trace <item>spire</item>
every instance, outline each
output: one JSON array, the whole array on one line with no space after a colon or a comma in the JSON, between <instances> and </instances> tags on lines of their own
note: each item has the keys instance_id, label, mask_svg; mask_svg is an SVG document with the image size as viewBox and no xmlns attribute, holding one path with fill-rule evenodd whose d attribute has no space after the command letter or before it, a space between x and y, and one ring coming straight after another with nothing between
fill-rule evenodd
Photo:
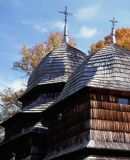
<instances>
[{"instance_id":1,"label":"spire","mask_svg":"<svg viewBox=\"0 0 130 160\"><path fill-rule=\"evenodd\" d=\"M65 19L64 30L64 37L63 41L64 43L68 43L69 39L68 39L67 26L67 17L68 15L72 15L72 13L68 13L67 8L67 6L65 6L65 11L61 11L58 13L61 13L65 15Z\"/></svg>"},{"instance_id":2,"label":"spire","mask_svg":"<svg viewBox=\"0 0 130 160\"><path fill-rule=\"evenodd\" d=\"M115 23L119 22L113 17L113 19L109 21L112 22L112 28L111 35L112 33L111 42L115 44L116 43L115 32Z\"/></svg>"}]
</instances>

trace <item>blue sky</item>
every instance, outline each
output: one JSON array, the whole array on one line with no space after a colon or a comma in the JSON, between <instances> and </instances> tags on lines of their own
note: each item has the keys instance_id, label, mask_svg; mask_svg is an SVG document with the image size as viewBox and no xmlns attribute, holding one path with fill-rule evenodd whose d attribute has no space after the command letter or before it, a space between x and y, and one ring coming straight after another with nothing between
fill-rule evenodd
<instances>
[{"instance_id":1,"label":"blue sky","mask_svg":"<svg viewBox=\"0 0 130 160\"><path fill-rule=\"evenodd\" d=\"M101 39L106 35L110 33L111 29L111 23L108 21L114 17L118 20L117 28L126 27L130 27L130 10L129 8L130 4L130 0L69 0L0 0L0 91L7 87L13 87L15 90L23 86L26 81L24 74L18 72L11 69L13 61L17 61L20 57L18 53L20 49L24 44L30 47L40 42L47 40L48 33L57 32L63 32L63 23L64 19L63 15L59 14L59 11L64 11L64 7L68 5L68 10L73 13L73 16L70 16L68 20L69 29L69 33L76 39L77 43L77 48L87 53L91 44L96 42Z\"/></svg>"}]
</instances>

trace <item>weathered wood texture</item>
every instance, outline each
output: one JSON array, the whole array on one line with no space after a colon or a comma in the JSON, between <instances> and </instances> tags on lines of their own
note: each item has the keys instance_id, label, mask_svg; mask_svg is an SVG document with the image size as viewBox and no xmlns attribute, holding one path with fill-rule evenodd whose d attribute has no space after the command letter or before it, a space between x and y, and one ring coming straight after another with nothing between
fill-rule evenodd
<instances>
[{"instance_id":1,"label":"weathered wood texture","mask_svg":"<svg viewBox=\"0 0 130 160\"><path fill-rule=\"evenodd\" d=\"M94 94L96 93L91 93L86 96L86 101L82 102L80 100L78 104L71 103L68 105L63 105L61 110L56 112L52 112L50 116L49 135L49 144L48 155L45 159L51 158L49 159L56 157L73 152L73 151L80 150L83 148L108 149L126 151L130 150L130 111L130 105L118 104L118 95L111 95L102 93Z\"/></svg>"},{"instance_id":2,"label":"weathered wood texture","mask_svg":"<svg viewBox=\"0 0 130 160\"><path fill-rule=\"evenodd\" d=\"M52 92L45 93L44 91L44 93L37 95L33 100L27 101L29 102L24 104L26 105L23 106L22 112L41 112L48 108L52 103L53 105L53 103L59 95L61 93L57 92L54 92L50 93Z\"/></svg>"},{"instance_id":3,"label":"weathered wood texture","mask_svg":"<svg viewBox=\"0 0 130 160\"><path fill-rule=\"evenodd\" d=\"M123 91L130 91L130 51L122 47L115 44L111 44L95 54L91 56L78 67L69 79L66 84L56 103L60 101L65 99L71 95L72 95L80 90L85 87L92 87L99 88L116 90Z\"/></svg>"},{"instance_id":4,"label":"weathered wood texture","mask_svg":"<svg viewBox=\"0 0 130 160\"><path fill-rule=\"evenodd\" d=\"M121 157L114 157L110 156L112 157L108 156L98 156L93 155L89 156L86 158L82 160L128 160L130 158L128 157L123 157L125 158Z\"/></svg>"},{"instance_id":5,"label":"weathered wood texture","mask_svg":"<svg viewBox=\"0 0 130 160\"><path fill-rule=\"evenodd\" d=\"M67 81L69 77L72 73L87 57L84 53L77 49L72 47L68 44L63 44L59 47L58 47L51 52L44 58L43 59L33 72L29 79L28 83L27 92L34 87L38 85L43 85L43 84L65 82Z\"/></svg>"},{"instance_id":6,"label":"weathered wood texture","mask_svg":"<svg viewBox=\"0 0 130 160\"><path fill-rule=\"evenodd\" d=\"M90 116L91 118L89 122L91 130L90 131L90 139L103 142L113 142L126 143L130 143L130 105L118 104L117 101L118 97L112 98L112 96L108 95L107 94L108 99L107 100L104 95L104 100L102 94L99 94L97 97L96 94L91 94L91 98L90 102L91 106ZM122 145L124 144L120 144L120 146ZM109 148L111 148L110 145ZM128 98L130 97L125 97ZM115 98L115 103L114 101Z\"/></svg>"},{"instance_id":7,"label":"weathered wood texture","mask_svg":"<svg viewBox=\"0 0 130 160\"><path fill-rule=\"evenodd\" d=\"M23 103L22 111L18 113L14 116L9 119L2 124L5 128L6 134L4 143L9 143L8 146L10 146L10 140L14 141L14 145L16 139L21 139L21 136L28 134L28 133L33 134L34 127L37 122L41 120L41 115L43 110L44 110L52 104L59 95L59 94L63 88L65 83L74 70L87 58L86 54L77 49L72 47L68 44L63 44L59 47L58 47L48 54L40 63L33 72L29 79L27 89L24 94L20 97L20 99ZM39 133L42 129L45 130L41 127L38 127L36 134L39 135ZM40 149L40 148L35 146L38 150L39 153ZM36 155L34 148L32 152ZM22 152L18 151L18 154Z\"/></svg>"}]
</instances>

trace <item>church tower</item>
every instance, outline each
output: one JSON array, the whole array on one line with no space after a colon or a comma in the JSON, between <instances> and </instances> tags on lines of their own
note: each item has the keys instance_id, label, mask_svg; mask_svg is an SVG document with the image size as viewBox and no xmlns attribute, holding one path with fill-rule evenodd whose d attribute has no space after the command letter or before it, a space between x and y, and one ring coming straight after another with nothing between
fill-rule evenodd
<instances>
[{"instance_id":1,"label":"church tower","mask_svg":"<svg viewBox=\"0 0 130 160\"><path fill-rule=\"evenodd\" d=\"M62 45L56 48L52 51L44 58L41 61L31 75L28 81L27 88L25 92L19 99L22 103L22 110L1 124L5 129L5 139L0 146L0 156L5 160L9 160L9 156L14 152L18 160L42 160L46 152L46 143L48 131L48 122L45 116L44 118L42 112L46 110L57 99L69 77L74 71L87 57L83 52L75 48L68 44L67 40L66 40L68 36L66 30L67 15L69 14L66 6L64 13L65 17L64 38Z\"/></svg>"}]
</instances>

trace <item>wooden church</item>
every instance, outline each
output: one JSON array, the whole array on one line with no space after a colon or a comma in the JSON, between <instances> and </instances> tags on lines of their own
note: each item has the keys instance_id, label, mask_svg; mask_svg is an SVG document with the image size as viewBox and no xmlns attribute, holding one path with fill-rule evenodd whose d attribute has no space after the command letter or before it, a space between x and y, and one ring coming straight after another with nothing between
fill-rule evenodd
<instances>
[{"instance_id":1,"label":"wooden church","mask_svg":"<svg viewBox=\"0 0 130 160\"><path fill-rule=\"evenodd\" d=\"M64 37L64 41L62 45L56 48L47 55L40 63L33 72L28 81L27 89L23 95L19 99L22 103L22 110L16 114L12 117L8 119L1 124L5 129L5 137L4 141L0 145L0 159L5 160L10 160L12 156L18 160L42 160L46 153L47 144L48 136L47 138L48 132L48 122L47 118L44 118L42 112L48 108L55 100L59 95L68 79L74 71L83 61L87 59L87 56L81 51L71 46L67 42L67 33ZM66 30L66 25L65 28Z\"/></svg>"},{"instance_id":2,"label":"wooden church","mask_svg":"<svg viewBox=\"0 0 130 160\"><path fill-rule=\"evenodd\" d=\"M57 99L44 113L48 118L48 124L49 131L47 153L44 160L130 160L130 51L116 44L114 28L115 19L112 20L113 25L112 32L112 44L104 48L100 51L88 57L72 74L69 78L63 90Z\"/></svg>"},{"instance_id":3,"label":"wooden church","mask_svg":"<svg viewBox=\"0 0 130 160\"><path fill-rule=\"evenodd\" d=\"M22 110L18 113L1 124L5 129L5 140L0 145L0 158L3 160L130 160L130 79L130 51L115 44L114 26L112 30L112 44L106 47L100 51L88 57L84 53L77 49L72 47L67 43L66 24L66 17L68 14L67 9L61 13L65 14L64 42L61 46L55 49L44 58L33 72L29 79L27 89L20 99L23 104Z\"/></svg>"},{"instance_id":4,"label":"wooden church","mask_svg":"<svg viewBox=\"0 0 130 160\"><path fill-rule=\"evenodd\" d=\"M45 114L48 114L49 126L49 134L48 143L47 154L44 160L49 160L53 159L60 160L115 160L126 160L130 159L130 105L129 101L130 97L130 51L127 50L115 44L111 44L97 53L91 56L78 67L69 79L66 84L63 90L58 98L51 107L47 109Z\"/></svg>"}]
</instances>

